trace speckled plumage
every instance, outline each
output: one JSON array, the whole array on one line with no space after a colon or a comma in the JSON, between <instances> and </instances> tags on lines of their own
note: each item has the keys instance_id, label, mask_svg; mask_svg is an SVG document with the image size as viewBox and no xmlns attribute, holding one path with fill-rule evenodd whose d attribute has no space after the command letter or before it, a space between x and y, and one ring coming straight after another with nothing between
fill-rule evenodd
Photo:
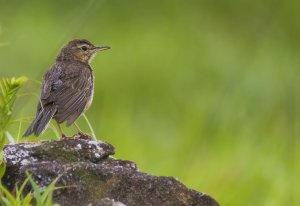
<instances>
[{"instance_id":1,"label":"speckled plumage","mask_svg":"<svg viewBox=\"0 0 300 206\"><path fill-rule=\"evenodd\" d=\"M37 109L36 118L23 136L28 136L33 133L38 136L44 131L52 118L56 120L60 124L66 121L68 127L73 124L82 113L87 110L91 103L93 96L94 82L92 69L89 64L90 61L97 51L109 48L110 47L97 47L90 43L89 41L76 39L77 40L70 41L61 51L56 60L56 63L48 70L44 76L41 90L41 94Z\"/></svg>"}]
</instances>

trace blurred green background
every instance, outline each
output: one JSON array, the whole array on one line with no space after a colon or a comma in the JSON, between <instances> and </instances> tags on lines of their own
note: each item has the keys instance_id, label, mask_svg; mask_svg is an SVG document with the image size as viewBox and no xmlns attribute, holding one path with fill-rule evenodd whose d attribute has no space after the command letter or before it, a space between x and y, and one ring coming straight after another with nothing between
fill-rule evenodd
<instances>
[{"instance_id":1,"label":"blurred green background","mask_svg":"<svg viewBox=\"0 0 300 206\"><path fill-rule=\"evenodd\" d=\"M99 54L92 63L95 74L95 93L93 105L86 114L92 125L99 139L112 143L116 148L116 157L135 161L141 170L157 175L175 176L189 187L210 194L223 205L268 206L297 205L300 201L300 181L299 100L300 30L299 18L300 2L290 0L284 1L270 0L236 1L198 0L191 1L169 0L135 1L114 0L32 1L0 0L0 77L27 76L31 79L21 92L16 105L15 124L11 125L11 132L13 136L17 135L19 124L17 120L21 118L26 121L21 124L22 134L34 116L41 85L35 81L41 81L43 73L53 64L60 48L71 39L84 37L96 44L109 45L112 49ZM55 138L53 131L49 128L40 139ZM79 122L84 131L90 130L82 117ZM75 132L74 128L65 128L69 136Z\"/></svg>"}]
</instances>

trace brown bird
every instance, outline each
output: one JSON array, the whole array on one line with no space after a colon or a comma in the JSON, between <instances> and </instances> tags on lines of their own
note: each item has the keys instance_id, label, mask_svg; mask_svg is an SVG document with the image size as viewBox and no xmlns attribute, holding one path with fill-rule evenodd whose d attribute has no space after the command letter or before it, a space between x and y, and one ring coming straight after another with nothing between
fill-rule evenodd
<instances>
[{"instance_id":1,"label":"brown bird","mask_svg":"<svg viewBox=\"0 0 300 206\"><path fill-rule=\"evenodd\" d=\"M75 122L81 114L87 110L91 104L93 98L94 82L93 71L90 65L89 65L92 59L98 51L109 49L111 47L105 46L95 46L87 40L83 39L76 39L69 42L66 46L62 48L56 59L56 63L48 70L44 76L41 91L42 89L37 109L36 116L32 123L23 136L26 137L33 133L38 136L46 129L52 117L56 121L60 130L62 137L66 137L65 136L61 129L60 124L66 121L67 126L74 124L79 133L83 133Z\"/></svg>"}]
</instances>

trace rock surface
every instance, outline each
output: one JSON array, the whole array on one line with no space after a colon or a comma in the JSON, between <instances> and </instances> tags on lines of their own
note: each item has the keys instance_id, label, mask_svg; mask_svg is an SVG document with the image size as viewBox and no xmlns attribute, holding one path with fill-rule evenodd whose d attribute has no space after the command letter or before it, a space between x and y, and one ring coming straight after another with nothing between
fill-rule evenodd
<instances>
[{"instance_id":1,"label":"rock surface","mask_svg":"<svg viewBox=\"0 0 300 206\"><path fill-rule=\"evenodd\" d=\"M143 206L217 206L218 204L214 199L207 195L187 188L181 183L173 177L157 177L141 172L137 169L136 164L130 161L120 160L115 159L109 156L114 154L114 147L108 143L82 138L72 138L59 141L47 141L39 143L23 143L6 145L4 149L4 158L7 168L6 172L2 180L9 190L13 191L16 184L22 183L26 177L26 170L30 173L37 183L42 187L49 185L56 178L60 176L56 186L68 186L63 189L59 189L54 192L54 202L64 206L83 206L87 205L92 206Z\"/></svg>"}]
</instances>

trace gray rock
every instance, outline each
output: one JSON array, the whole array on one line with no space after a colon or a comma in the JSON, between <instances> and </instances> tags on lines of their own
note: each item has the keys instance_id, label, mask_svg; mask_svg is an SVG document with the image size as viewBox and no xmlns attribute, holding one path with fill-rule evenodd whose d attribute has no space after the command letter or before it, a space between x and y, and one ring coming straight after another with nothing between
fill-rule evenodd
<instances>
[{"instance_id":1,"label":"gray rock","mask_svg":"<svg viewBox=\"0 0 300 206\"><path fill-rule=\"evenodd\" d=\"M39 143L23 143L6 145L4 149L4 158L7 168L6 172L2 180L9 190L13 191L15 186L23 182L26 177L26 170L30 173L38 184L42 187L49 185L54 179L60 176L56 186L69 186L62 189L56 190L53 197L55 202L63 206L83 206L87 205L92 206L161 206L217 206L218 204L215 200L208 195L187 188L181 183L173 177L157 177L138 171L136 164L130 161L115 159L109 156L114 154L114 147L110 144L98 141L94 141L83 137L84 138L72 138L59 141L47 141ZM27 191L31 189L28 186Z\"/></svg>"}]
</instances>

